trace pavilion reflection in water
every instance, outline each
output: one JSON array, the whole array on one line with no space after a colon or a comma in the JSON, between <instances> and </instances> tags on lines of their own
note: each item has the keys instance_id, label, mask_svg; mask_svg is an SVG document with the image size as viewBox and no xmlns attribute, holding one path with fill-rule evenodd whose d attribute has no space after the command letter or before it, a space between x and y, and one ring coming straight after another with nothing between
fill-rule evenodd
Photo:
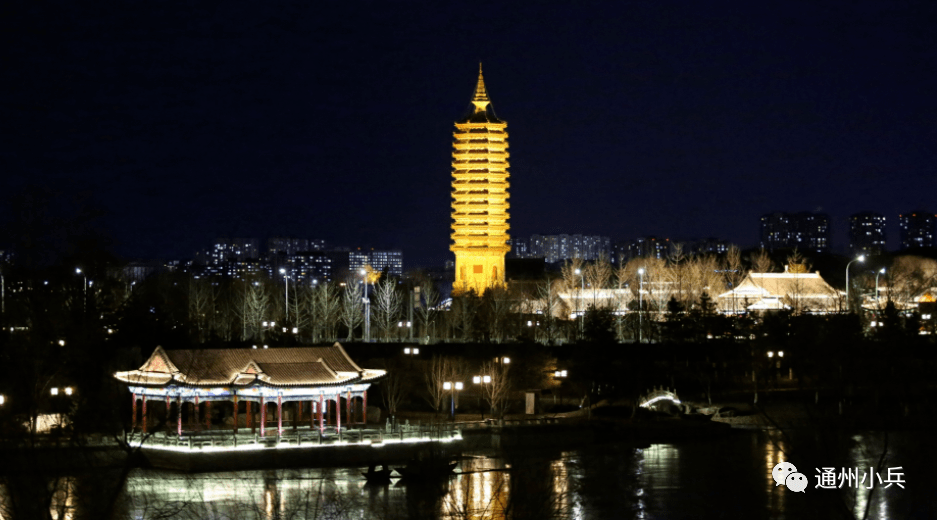
<instances>
[{"instance_id":1,"label":"pavilion reflection in water","mask_svg":"<svg viewBox=\"0 0 937 520\"><path fill-rule=\"evenodd\" d=\"M511 511L523 511L529 518L577 518L572 505L578 502L569 483L565 460L529 460L512 463L499 459L478 457L461 461L461 473L436 482L404 482L396 479L388 485L374 486L361 479L359 468L259 471L186 475L175 473L141 470L134 472L128 483L125 496L127 511L132 518L152 518L159 512L173 512L179 518L229 519L252 518L325 518L335 515L345 518L413 518L496 519L509 517Z\"/></svg>"}]
</instances>

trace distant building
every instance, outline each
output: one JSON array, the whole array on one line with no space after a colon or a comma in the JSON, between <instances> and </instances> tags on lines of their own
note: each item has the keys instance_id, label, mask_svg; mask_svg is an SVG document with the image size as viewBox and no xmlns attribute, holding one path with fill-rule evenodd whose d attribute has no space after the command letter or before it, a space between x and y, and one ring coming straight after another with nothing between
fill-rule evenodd
<instances>
[{"instance_id":1,"label":"distant building","mask_svg":"<svg viewBox=\"0 0 937 520\"><path fill-rule=\"evenodd\" d=\"M609 237L576 234L572 235L562 234L558 235L531 235L528 252L528 258L544 258L546 262L551 263L577 258L589 261L598 259L602 254L607 258L611 258L611 241Z\"/></svg>"},{"instance_id":2,"label":"distant building","mask_svg":"<svg viewBox=\"0 0 937 520\"><path fill-rule=\"evenodd\" d=\"M900 240L902 249L930 248L935 247L935 235L937 231L934 224L937 224L937 215L927 211L918 210L908 213L899 215Z\"/></svg>"},{"instance_id":3,"label":"distant building","mask_svg":"<svg viewBox=\"0 0 937 520\"><path fill-rule=\"evenodd\" d=\"M225 261L236 260L260 259L260 254L258 245L259 241L255 238L217 238L210 253L213 261L217 263L221 263Z\"/></svg>"},{"instance_id":4,"label":"distant building","mask_svg":"<svg viewBox=\"0 0 937 520\"><path fill-rule=\"evenodd\" d=\"M273 237L268 240L268 253L272 255L282 253L289 254L293 254L301 252L316 251L321 251L325 249L325 241L320 239L316 240L282 237Z\"/></svg>"},{"instance_id":5,"label":"distant building","mask_svg":"<svg viewBox=\"0 0 937 520\"><path fill-rule=\"evenodd\" d=\"M524 259L529 257L528 244L528 240L521 238L513 238L506 241L510 247L510 250L508 254L509 257L519 259Z\"/></svg>"},{"instance_id":6,"label":"distant building","mask_svg":"<svg viewBox=\"0 0 937 520\"><path fill-rule=\"evenodd\" d=\"M314 251L304 251L291 254L271 254L268 258L268 273L271 279L282 278L285 273L280 273L280 269L284 269L288 273L291 283L303 285L314 285L319 283L330 282L334 280L334 272L331 257L324 252Z\"/></svg>"},{"instance_id":7,"label":"distant building","mask_svg":"<svg viewBox=\"0 0 937 520\"><path fill-rule=\"evenodd\" d=\"M798 248L802 251L822 252L829 252L831 245L831 231L828 214L807 212L793 213L776 212L764 215L760 218L761 234L761 246L768 250L791 248Z\"/></svg>"},{"instance_id":8,"label":"distant building","mask_svg":"<svg viewBox=\"0 0 937 520\"><path fill-rule=\"evenodd\" d=\"M732 290L719 295L717 300L719 310L726 313L734 313L791 310L795 313L832 313L841 311L840 307L843 301L843 294L830 286L821 276L819 272L809 273L789 273L786 268L784 273L749 273L737 287Z\"/></svg>"},{"instance_id":9,"label":"distant building","mask_svg":"<svg viewBox=\"0 0 937 520\"><path fill-rule=\"evenodd\" d=\"M850 229L850 242L849 247L853 256L864 255L879 255L886 252L886 217L878 213L872 212L860 212L849 217Z\"/></svg>"},{"instance_id":10,"label":"distant building","mask_svg":"<svg viewBox=\"0 0 937 520\"><path fill-rule=\"evenodd\" d=\"M367 265L377 272L382 272L386 269L388 273L393 276L400 277L403 273L403 265L402 252L395 250L361 250L359 249L348 252L348 270L353 273L357 273L362 268Z\"/></svg>"},{"instance_id":11,"label":"distant building","mask_svg":"<svg viewBox=\"0 0 937 520\"><path fill-rule=\"evenodd\" d=\"M711 254L725 254L733 244L728 241L711 237L708 238L691 242L689 250L693 253L702 255Z\"/></svg>"},{"instance_id":12,"label":"distant building","mask_svg":"<svg viewBox=\"0 0 937 520\"><path fill-rule=\"evenodd\" d=\"M666 258L670 254L671 244L670 239L660 239L654 236L647 236L638 238L628 241L623 241L616 244L616 263L622 265L635 258L645 258L650 257L662 259Z\"/></svg>"}]
</instances>

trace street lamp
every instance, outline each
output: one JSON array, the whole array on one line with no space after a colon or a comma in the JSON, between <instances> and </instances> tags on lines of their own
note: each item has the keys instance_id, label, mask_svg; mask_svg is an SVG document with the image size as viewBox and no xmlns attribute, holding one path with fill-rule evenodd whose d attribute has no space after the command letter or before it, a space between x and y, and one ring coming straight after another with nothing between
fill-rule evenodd
<instances>
[{"instance_id":1,"label":"street lamp","mask_svg":"<svg viewBox=\"0 0 937 520\"><path fill-rule=\"evenodd\" d=\"M83 310L83 314L86 310L87 298L87 289L88 285L86 273L83 272L81 268L76 268L76 274L79 274L83 276L84 282Z\"/></svg>"},{"instance_id":2,"label":"street lamp","mask_svg":"<svg viewBox=\"0 0 937 520\"><path fill-rule=\"evenodd\" d=\"M285 268L280 268L279 271L284 277L285 285L285 307L286 311L285 320L288 324L289 311L288 304L289 304L288 297L288 275Z\"/></svg>"},{"instance_id":3,"label":"street lamp","mask_svg":"<svg viewBox=\"0 0 937 520\"><path fill-rule=\"evenodd\" d=\"M577 268L574 272L575 274L580 276L581 284L581 289L579 297L577 301L577 314L580 314L580 307L582 295L584 291L584 276L582 276L581 270ZM580 317L580 340L583 334L584 313L578 317Z\"/></svg>"},{"instance_id":4,"label":"street lamp","mask_svg":"<svg viewBox=\"0 0 937 520\"><path fill-rule=\"evenodd\" d=\"M865 258L864 254L847 263L846 270L846 309L848 313L850 309L849 290L849 266L853 263L857 261L864 262Z\"/></svg>"},{"instance_id":5,"label":"street lamp","mask_svg":"<svg viewBox=\"0 0 937 520\"><path fill-rule=\"evenodd\" d=\"M886 273L886 268L882 267L876 274L875 289L876 302L876 306L880 308L879 285L878 286L879 275Z\"/></svg>"},{"instance_id":6,"label":"street lamp","mask_svg":"<svg viewBox=\"0 0 937 520\"><path fill-rule=\"evenodd\" d=\"M359 271L363 278L363 286L364 318L364 329L363 333L365 342L370 342L370 323L369 300L367 294L367 272L364 268Z\"/></svg>"},{"instance_id":7,"label":"street lamp","mask_svg":"<svg viewBox=\"0 0 937 520\"><path fill-rule=\"evenodd\" d=\"M443 390L450 390L451 400L451 416L454 422L455 412L455 405L457 392L463 389L463 382L443 382Z\"/></svg>"},{"instance_id":8,"label":"street lamp","mask_svg":"<svg viewBox=\"0 0 937 520\"><path fill-rule=\"evenodd\" d=\"M639 343L643 343L643 280L644 268L639 268L638 271L640 283L639 284Z\"/></svg>"}]
</instances>

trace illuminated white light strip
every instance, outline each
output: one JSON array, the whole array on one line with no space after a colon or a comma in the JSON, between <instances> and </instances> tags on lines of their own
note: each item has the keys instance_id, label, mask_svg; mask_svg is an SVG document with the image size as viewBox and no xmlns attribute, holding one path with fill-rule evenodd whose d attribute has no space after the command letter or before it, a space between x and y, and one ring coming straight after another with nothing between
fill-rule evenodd
<instances>
[{"instance_id":1,"label":"illuminated white light strip","mask_svg":"<svg viewBox=\"0 0 937 520\"><path fill-rule=\"evenodd\" d=\"M640 405L642 407L647 407L661 400L670 400L677 404L681 404L681 400L667 396L659 396L650 400L645 403Z\"/></svg>"},{"instance_id":2,"label":"illuminated white light strip","mask_svg":"<svg viewBox=\"0 0 937 520\"><path fill-rule=\"evenodd\" d=\"M141 441L132 441L128 443L130 447L185 453L212 453L246 451L259 451L269 449L311 449L344 446L370 446L376 449L388 444L409 444L434 442L447 443L463 440L460 432L456 432L453 436L443 439L430 439L423 437L403 439L389 439L385 438L383 442L373 442L370 438L360 442L337 441L324 444L319 444L314 441L300 445L289 443L279 443L275 446L268 447L261 443L252 442L237 446L207 446L190 448L186 446L168 446L152 444L141 445Z\"/></svg>"}]
</instances>

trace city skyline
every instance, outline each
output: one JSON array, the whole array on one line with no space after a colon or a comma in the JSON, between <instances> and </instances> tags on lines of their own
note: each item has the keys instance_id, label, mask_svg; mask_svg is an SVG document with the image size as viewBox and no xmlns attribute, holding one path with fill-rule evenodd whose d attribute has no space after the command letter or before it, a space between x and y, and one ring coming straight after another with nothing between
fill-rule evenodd
<instances>
[{"instance_id":1,"label":"city skyline","mask_svg":"<svg viewBox=\"0 0 937 520\"><path fill-rule=\"evenodd\" d=\"M889 250L898 249L897 215L920 208L934 210L931 190L937 104L931 95L937 83L933 38L926 22L934 16L934 5L857 3L845 10L822 6L726 8L622 4L600 11L547 5L533 13L522 6L498 6L489 11L447 7L415 13L380 6L358 13L331 6L320 12L297 5L154 12L145 6L127 6L123 12L72 13L38 5L31 11L11 10L11 78L2 88L12 138L0 157L7 175L0 187L10 200L31 186L49 195L56 206L77 194L106 215L93 222L116 240L116 251L127 258L183 258L217 236L317 236L333 243L364 244L405 251L410 266L435 266L451 259L449 233L452 122L465 111L479 58L485 64L487 87L496 93L494 106L511 122L511 237L576 233L624 239L653 235L678 240L715 235L747 248L758 244L757 218L772 211L829 213L834 253L848 247L848 216L864 210L887 216ZM15 200L8 201L1 217L10 224Z\"/></svg>"}]
</instances>

